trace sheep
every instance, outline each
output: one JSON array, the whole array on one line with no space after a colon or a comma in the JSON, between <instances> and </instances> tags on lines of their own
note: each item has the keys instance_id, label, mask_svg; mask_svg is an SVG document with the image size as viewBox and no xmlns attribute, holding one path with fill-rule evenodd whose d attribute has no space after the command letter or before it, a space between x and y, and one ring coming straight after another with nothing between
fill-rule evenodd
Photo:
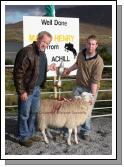
<instances>
[{"instance_id":1,"label":"sheep","mask_svg":"<svg viewBox=\"0 0 124 167\"><path fill-rule=\"evenodd\" d=\"M42 102L41 109L41 110L38 114L38 128L41 132L42 131L43 136L46 143L49 143L48 138L47 139L45 132L45 128L47 131L48 126L62 128L60 127L65 127L69 129L69 133L67 141L68 145L71 145L71 136L73 129L74 131L74 133L75 143L78 144L77 133L77 126L82 125L86 120L88 116L92 109L92 105L88 102L91 100L91 96L89 96L89 101L88 98L85 98L83 97L87 95L80 94L82 95L71 100L57 101L59 100L49 100L49 103L47 100Z\"/></svg>"}]
</instances>

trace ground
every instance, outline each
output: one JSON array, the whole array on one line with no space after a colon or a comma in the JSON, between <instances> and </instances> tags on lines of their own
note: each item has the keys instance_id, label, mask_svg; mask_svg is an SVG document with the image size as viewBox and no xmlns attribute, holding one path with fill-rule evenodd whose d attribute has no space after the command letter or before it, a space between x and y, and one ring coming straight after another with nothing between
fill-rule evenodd
<instances>
[{"instance_id":1,"label":"ground","mask_svg":"<svg viewBox=\"0 0 124 167\"><path fill-rule=\"evenodd\" d=\"M73 142L73 136L72 139L72 145L68 146L65 140L61 134L55 129L50 129L51 132L54 138L53 139L49 139L49 144L45 144L43 141L37 142L34 143L32 147L28 148L19 145L16 136L17 128L17 117L15 116L6 116L6 121L5 119L6 127L6 132L5 137L6 141L5 148L5 154L8 155L111 155L112 153L112 117L108 117L92 118L92 122L91 141L89 141L89 142L82 139L81 138L79 134L78 135L79 144L78 145ZM39 131L38 133L40 135L41 135Z\"/></svg>"}]
</instances>

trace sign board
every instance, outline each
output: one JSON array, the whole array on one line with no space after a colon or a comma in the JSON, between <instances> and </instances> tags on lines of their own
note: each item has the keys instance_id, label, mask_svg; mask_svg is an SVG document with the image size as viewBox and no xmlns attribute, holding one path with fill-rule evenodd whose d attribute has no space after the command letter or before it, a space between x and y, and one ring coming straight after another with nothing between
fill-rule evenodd
<instances>
[{"instance_id":1,"label":"sign board","mask_svg":"<svg viewBox=\"0 0 124 167\"><path fill-rule=\"evenodd\" d=\"M79 51L79 18L74 18L54 17L50 17L32 16L23 16L23 30L24 46L26 46L30 44L37 39L37 34L42 31L48 31L53 37L53 39L48 47L45 52L46 52L48 63L49 66L52 63L56 63L56 66L59 66L61 61L65 62L64 63L64 67L69 67L75 63L76 61L77 55ZM49 71L47 74L47 76L55 76L55 72ZM70 75L75 75L77 71L73 71Z\"/></svg>"}]
</instances>

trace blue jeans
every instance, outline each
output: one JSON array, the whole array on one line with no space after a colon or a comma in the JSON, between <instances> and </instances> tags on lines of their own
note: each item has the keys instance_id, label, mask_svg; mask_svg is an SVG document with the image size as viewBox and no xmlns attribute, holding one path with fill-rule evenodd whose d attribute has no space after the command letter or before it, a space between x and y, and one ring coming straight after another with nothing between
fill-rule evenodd
<instances>
[{"instance_id":1,"label":"blue jeans","mask_svg":"<svg viewBox=\"0 0 124 167\"><path fill-rule=\"evenodd\" d=\"M88 117L83 125L81 125L80 133L84 135L89 135L89 134L91 130L91 115L92 111L88 116ZM78 86L76 86L73 91L73 95L75 96L79 96L82 94L80 93L86 92L91 93L91 90L84 87ZM95 97L94 96L95 100L95 102L97 97L98 91L97 93ZM92 110L94 106L93 104L92 108Z\"/></svg>"},{"instance_id":2,"label":"blue jeans","mask_svg":"<svg viewBox=\"0 0 124 167\"><path fill-rule=\"evenodd\" d=\"M27 97L29 98L25 101L21 101L19 97L18 102L18 136L19 140L23 141L28 140L28 139L36 134L36 128L37 126L36 121L37 113L39 112L40 108L40 87L38 86L37 85L34 89L32 94Z\"/></svg>"}]
</instances>

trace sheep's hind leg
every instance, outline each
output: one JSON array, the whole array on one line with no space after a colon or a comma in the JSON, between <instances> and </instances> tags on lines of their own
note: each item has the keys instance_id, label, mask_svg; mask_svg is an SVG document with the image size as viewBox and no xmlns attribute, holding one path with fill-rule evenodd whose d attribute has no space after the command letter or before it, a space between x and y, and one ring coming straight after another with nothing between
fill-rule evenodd
<instances>
[{"instance_id":1,"label":"sheep's hind leg","mask_svg":"<svg viewBox=\"0 0 124 167\"><path fill-rule=\"evenodd\" d=\"M67 141L68 145L71 145L71 139L72 129L69 129L69 135Z\"/></svg>"},{"instance_id":2,"label":"sheep's hind leg","mask_svg":"<svg viewBox=\"0 0 124 167\"><path fill-rule=\"evenodd\" d=\"M75 143L78 144L77 133L77 126L74 130Z\"/></svg>"},{"instance_id":3,"label":"sheep's hind leg","mask_svg":"<svg viewBox=\"0 0 124 167\"><path fill-rule=\"evenodd\" d=\"M48 139L45 133L45 129L43 130L42 131L42 132L44 139L47 144L49 143Z\"/></svg>"},{"instance_id":4,"label":"sheep's hind leg","mask_svg":"<svg viewBox=\"0 0 124 167\"><path fill-rule=\"evenodd\" d=\"M46 129L46 131L48 135L49 138L52 139L53 139L53 137L49 130L50 129Z\"/></svg>"}]
</instances>

